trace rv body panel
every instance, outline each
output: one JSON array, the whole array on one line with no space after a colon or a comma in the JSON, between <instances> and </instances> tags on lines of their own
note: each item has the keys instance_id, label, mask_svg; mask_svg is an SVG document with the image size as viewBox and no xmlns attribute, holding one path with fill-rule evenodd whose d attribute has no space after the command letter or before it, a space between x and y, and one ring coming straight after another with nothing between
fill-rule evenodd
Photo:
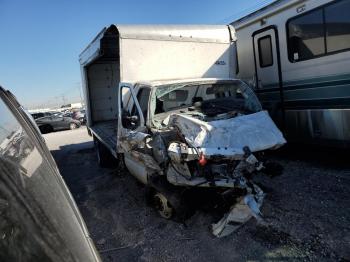
<instances>
[{"instance_id":1,"label":"rv body panel","mask_svg":"<svg viewBox=\"0 0 350 262\"><path fill-rule=\"evenodd\" d=\"M326 24L327 15L334 6L343 2L341 1L320 0L292 1L278 1L263 9L232 23L236 30L239 71L237 77L244 80L254 87L264 107L269 110L274 119L285 132L289 140L348 146L350 141L348 135L349 131L346 119L350 105L350 51L346 49L336 52L326 51L324 55L319 54L324 43L317 38L313 38L304 42L316 54L311 58L302 58L303 54L293 53L288 35L294 21L298 21L309 14L321 17L323 13L325 18L319 18ZM258 41L267 35L271 37L273 67L279 66L278 73L274 70L267 73L268 67L262 68L260 62L260 55ZM326 46L330 49L330 43L335 43L332 37L327 36ZM341 38L346 42L350 37L345 35ZM310 29L309 34L317 34L316 30ZM277 38L276 45L274 45L274 38ZM275 28L274 32L269 29ZM329 29L333 25L328 25Z\"/></svg>"}]
</instances>

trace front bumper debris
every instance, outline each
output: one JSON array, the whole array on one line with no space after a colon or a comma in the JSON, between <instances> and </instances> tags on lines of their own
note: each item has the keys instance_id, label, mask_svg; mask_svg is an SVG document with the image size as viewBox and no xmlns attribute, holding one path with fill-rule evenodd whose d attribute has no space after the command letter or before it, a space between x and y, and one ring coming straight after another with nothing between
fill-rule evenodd
<instances>
[{"instance_id":1,"label":"front bumper debris","mask_svg":"<svg viewBox=\"0 0 350 262\"><path fill-rule=\"evenodd\" d=\"M217 237L224 237L232 233L249 220L253 217L255 217L259 223L263 220L261 215L260 208L262 205L265 194L257 185L253 184L253 189L255 192L255 194L249 193L246 195L239 198L237 203L231 206L230 211L224 215L224 217L216 223L212 224L212 233Z\"/></svg>"}]
</instances>

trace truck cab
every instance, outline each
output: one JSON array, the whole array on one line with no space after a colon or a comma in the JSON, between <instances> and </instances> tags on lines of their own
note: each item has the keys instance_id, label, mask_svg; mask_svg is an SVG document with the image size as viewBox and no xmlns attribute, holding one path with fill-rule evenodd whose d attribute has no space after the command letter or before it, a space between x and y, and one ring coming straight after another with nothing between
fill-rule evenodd
<instances>
[{"instance_id":1,"label":"truck cab","mask_svg":"<svg viewBox=\"0 0 350 262\"><path fill-rule=\"evenodd\" d=\"M119 83L119 111L117 133L117 152L123 155L125 164L129 171L143 183L147 183L153 175L164 175L176 185L193 186L199 184L203 187L215 184L221 187L235 187L235 181L228 174L211 170L210 164L219 163L217 168L227 169L225 161L239 161L245 158L246 154L280 146L284 143L284 139L266 113L262 109L259 101L252 90L242 81L235 79L197 79L162 81L144 82L132 84L128 83ZM236 124L239 129L234 131ZM206 175L212 176L207 180ZM264 122L264 126L258 125Z\"/></svg>"}]
</instances>

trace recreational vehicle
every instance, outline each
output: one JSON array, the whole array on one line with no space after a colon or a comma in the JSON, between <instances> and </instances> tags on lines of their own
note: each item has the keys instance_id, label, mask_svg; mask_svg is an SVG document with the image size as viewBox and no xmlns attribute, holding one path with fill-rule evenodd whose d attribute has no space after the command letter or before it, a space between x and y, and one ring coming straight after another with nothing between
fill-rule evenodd
<instances>
[{"instance_id":1,"label":"recreational vehicle","mask_svg":"<svg viewBox=\"0 0 350 262\"><path fill-rule=\"evenodd\" d=\"M232 23L236 31L237 41L237 52L238 66L236 70L238 77L252 84L262 103L264 108L268 109L275 120L285 132L289 141L294 140L344 146L350 146L350 0L278 0L267 6Z\"/></svg>"}]
</instances>

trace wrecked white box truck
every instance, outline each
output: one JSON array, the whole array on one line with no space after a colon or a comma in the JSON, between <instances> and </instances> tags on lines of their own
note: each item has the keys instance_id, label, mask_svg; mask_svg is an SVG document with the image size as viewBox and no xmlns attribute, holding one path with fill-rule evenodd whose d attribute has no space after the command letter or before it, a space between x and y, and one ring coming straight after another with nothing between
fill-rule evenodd
<instances>
[{"instance_id":1,"label":"wrecked white box truck","mask_svg":"<svg viewBox=\"0 0 350 262\"><path fill-rule=\"evenodd\" d=\"M251 174L264 169L264 164L253 155L264 150L278 148L286 142L266 111L262 111L260 103L252 90L243 82L234 78L235 66L235 30L229 26L154 26L124 26L112 25L103 29L82 53L80 59L87 113L87 127L95 142L99 164L103 166L112 161L122 161L130 173L151 189L153 200L161 215L168 219L181 211L181 194L184 190L198 187L216 189L219 194L239 193L238 199L224 218L212 227L215 236L225 236L252 216L259 218L259 211L264 195L260 188L250 181ZM234 227L229 221L235 221Z\"/></svg>"}]
</instances>

